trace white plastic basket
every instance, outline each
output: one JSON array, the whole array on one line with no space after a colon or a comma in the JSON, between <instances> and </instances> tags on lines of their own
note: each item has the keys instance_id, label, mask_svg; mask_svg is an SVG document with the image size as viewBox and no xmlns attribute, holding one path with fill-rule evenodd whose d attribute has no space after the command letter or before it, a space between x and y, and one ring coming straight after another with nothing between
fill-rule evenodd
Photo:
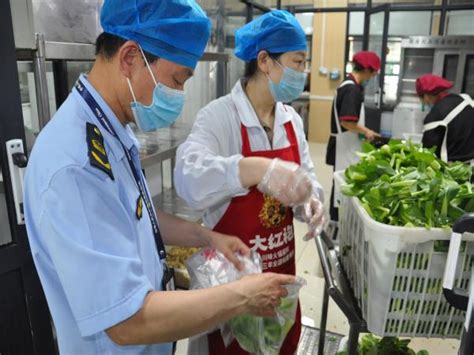
<instances>
[{"instance_id":1,"label":"white plastic basket","mask_svg":"<svg viewBox=\"0 0 474 355\"><path fill-rule=\"evenodd\" d=\"M422 144L422 140L423 134L411 133L405 133L404 132L403 137L406 140L410 140L414 143Z\"/></svg>"},{"instance_id":2,"label":"white plastic basket","mask_svg":"<svg viewBox=\"0 0 474 355\"><path fill-rule=\"evenodd\" d=\"M439 228L434 229L397 227L380 223L372 219L361 205L359 199L339 194L339 231L341 260L370 331L379 336L434 337L458 338L462 330L464 319L464 313L451 307L446 301L442 293L442 282L447 256L447 248L441 250L440 246L446 247L446 242L450 237L450 232ZM474 237L468 234L465 238L457 266L456 286L463 289L468 289L474 255ZM345 182L343 172L335 172L335 183L339 186Z\"/></svg>"}]
</instances>

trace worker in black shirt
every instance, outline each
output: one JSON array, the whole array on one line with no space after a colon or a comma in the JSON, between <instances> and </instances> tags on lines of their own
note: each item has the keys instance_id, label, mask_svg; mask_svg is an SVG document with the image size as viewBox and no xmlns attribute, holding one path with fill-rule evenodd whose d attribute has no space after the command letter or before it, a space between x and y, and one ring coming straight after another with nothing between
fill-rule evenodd
<instances>
[{"instance_id":1,"label":"worker in black shirt","mask_svg":"<svg viewBox=\"0 0 474 355\"><path fill-rule=\"evenodd\" d=\"M327 147L326 160L326 164L334 166L335 171L345 170L350 165L357 163L358 159L356 152L361 150L361 141L358 134L364 135L367 140L371 141L379 135L365 126L364 92L363 87L367 84L369 80L376 76L380 68L380 59L374 52L362 51L355 54L352 61L354 65L353 71L346 78L338 87L333 102L333 106L331 116L331 133ZM334 222L338 221L338 216L337 209L334 205L334 183L333 185L330 204L330 215L332 223L330 224L331 234L335 234Z\"/></svg>"},{"instance_id":2,"label":"worker in black shirt","mask_svg":"<svg viewBox=\"0 0 474 355\"><path fill-rule=\"evenodd\" d=\"M451 82L439 76L430 74L426 74L417 79L416 84L417 93L423 105L429 107L430 110L424 121L424 129L422 141L423 146L430 148L436 146L436 155L445 161L469 161L474 162L474 102L470 96L466 94L452 94L447 91L454 86Z\"/></svg>"}]
</instances>

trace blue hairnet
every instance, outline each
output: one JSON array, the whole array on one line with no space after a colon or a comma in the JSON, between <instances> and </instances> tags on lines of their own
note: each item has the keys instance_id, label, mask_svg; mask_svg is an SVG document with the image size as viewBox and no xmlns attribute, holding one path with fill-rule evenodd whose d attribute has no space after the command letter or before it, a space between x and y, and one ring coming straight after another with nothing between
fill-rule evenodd
<instances>
[{"instance_id":1,"label":"blue hairnet","mask_svg":"<svg viewBox=\"0 0 474 355\"><path fill-rule=\"evenodd\" d=\"M291 51L303 51L307 49L306 35L300 24L294 16L288 12L283 10L275 10L267 13L252 21L235 32L235 55L239 58L245 61L256 59L258 54L261 50L265 50L271 53L283 53Z\"/></svg>"},{"instance_id":2,"label":"blue hairnet","mask_svg":"<svg viewBox=\"0 0 474 355\"><path fill-rule=\"evenodd\" d=\"M116 35L125 39L136 41L145 51L162 58L194 69L197 62L202 55L208 41L211 26L208 18L201 8L192 0L105 0L101 13L101 24L105 32Z\"/></svg>"}]
</instances>

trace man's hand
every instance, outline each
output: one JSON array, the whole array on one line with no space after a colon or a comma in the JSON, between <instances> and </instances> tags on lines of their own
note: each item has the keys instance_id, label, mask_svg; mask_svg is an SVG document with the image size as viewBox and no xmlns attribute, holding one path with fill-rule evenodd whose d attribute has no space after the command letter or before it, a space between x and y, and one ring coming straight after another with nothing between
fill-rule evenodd
<instances>
[{"instance_id":1,"label":"man's hand","mask_svg":"<svg viewBox=\"0 0 474 355\"><path fill-rule=\"evenodd\" d=\"M246 276L232 284L233 289L246 298L246 313L257 316L270 317L274 317L276 314L276 308L281 304L281 298L288 296L288 291L284 286L295 282L295 276L272 273L264 273L262 274L255 274Z\"/></svg>"},{"instance_id":2,"label":"man's hand","mask_svg":"<svg viewBox=\"0 0 474 355\"><path fill-rule=\"evenodd\" d=\"M204 228L202 229L203 236L208 242L209 246L217 250L223 254L227 259L235 265L238 270L242 270L242 266L235 254L239 254L245 256L250 256L250 249L237 237L223 234Z\"/></svg>"}]
</instances>

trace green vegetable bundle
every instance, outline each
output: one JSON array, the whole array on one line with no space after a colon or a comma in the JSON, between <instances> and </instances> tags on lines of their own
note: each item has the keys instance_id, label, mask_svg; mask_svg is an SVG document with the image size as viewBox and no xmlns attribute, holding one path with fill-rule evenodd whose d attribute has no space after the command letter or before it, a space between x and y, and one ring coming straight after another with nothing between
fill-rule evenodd
<instances>
[{"instance_id":1,"label":"green vegetable bundle","mask_svg":"<svg viewBox=\"0 0 474 355\"><path fill-rule=\"evenodd\" d=\"M376 337L371 334L366 335L360 340L357 351L358 355L429 355L426 350L422 350L417 353L407 346L410 342L410 339L401 340L395 337L388 337L380 338ZM337 353L337 355L347 355L347 351Z\"/></svg>"},{"instance_id":2,"label":"green vegetable bundle","mask_svg":"<svg viewBox=\"0 0 474 355\"><path fill-rule=\"evenodd\" d=\"M364 144L360 162L346 169L345 174L347 184L341 187L343 195L359 197L362 205L371 217L379 222L395 226L434 228L433 227L449 228L459 217L468 212L474 212L474 197L473 186L470 182L472 168L467 164L460 162L446 163L437 158L433 149L426 149L417 144L392 140L378 150L369 143Z\"/></svg>"},{"instance_id":3,"label":"green vegetable bundle","mask_svg":"<svg viewBox=\"0 0 474 355\"><path fill-rule=\"evenodd\" d=\"M288 296L281 299L281 303L276 311L277 315L271 318L265 318L248 315L240 316L230 320L228 324L232 334L237 340L241 348L252 354L261 355L277 355L287 335L294 324L295 320L298 303L298 296L300 288L307 283L302 277L297 277L295 283L284 286L288 289Z\"/></svg>"},{"instance_id":4,"label":"green vegetable bundle","mask_svg":"<svg viewBox=\"0 0 474 355\"><path fill-rule=\"evenodd\" d=\"M248 315L239 316L229 321L229 325L234 335L242 349L253 354L270 355L277 355L283 342L294 323L295 314L298 302L298 298L283 298L280 305L277 310L278 316L271 318L265 318Z\"/></svg>"},{"instance_id":5,"label":"green vegetable bundle","mask_svg":"<svg viewBox=\"0 0 474 355\"><path fill-rule=\"evenodd\" d=\"M231 329L241 348L248 352L253 353L258 353L260 348L260 339L259 335L261 334L261 320L259 317L248 315L243 315L235 318L231 319L228 323Z\"/></svg>"}]
</instances>

